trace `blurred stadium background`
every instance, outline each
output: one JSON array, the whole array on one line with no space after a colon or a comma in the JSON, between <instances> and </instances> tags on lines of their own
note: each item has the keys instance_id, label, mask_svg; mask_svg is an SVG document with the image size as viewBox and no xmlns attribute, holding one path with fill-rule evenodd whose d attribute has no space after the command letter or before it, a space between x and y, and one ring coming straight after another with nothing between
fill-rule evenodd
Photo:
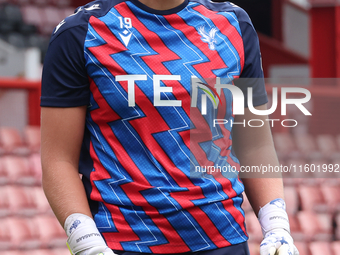
<instances>
[{"instance_id":1,"label":"blurred stadium background","mask_svg":"<svg viewBox=\"0 0 340 255\"><path fill-rule=\"evenodd\" d=\"M65 17L73 13L74 8L87 2L82 0L0 0L0 255L21 255L25 254L44 255L65 255L69 253L65 246L66 236L53 214L44 196L41 186L39 110L39 91L41 70L50 35L54 27ZM299 124L294 128L287 128L277 125L272 129L275 144L281 164L286 165L292 164L301 165L310 164L319 165L340 164L340 84L338 79L340 75L340 0L235 0L234 3L244 8L249 14L259 35L264 70L270 96L270 85L284 84L289 79L291 86L305 86L312 92L312 100L306 105L313 115L305 117L296 107L289 107L286 119L296 119ZM331 173L327 176L309 172L308 174L284 176L285 192L292 233L301 255L338 255L340 250L340 182L339 173ZM255 216L246 198L244 204L251 254L258 255L262 232ZM271 118L283 119L280 114L274 113Z\"/></svg>"}]
</instances>

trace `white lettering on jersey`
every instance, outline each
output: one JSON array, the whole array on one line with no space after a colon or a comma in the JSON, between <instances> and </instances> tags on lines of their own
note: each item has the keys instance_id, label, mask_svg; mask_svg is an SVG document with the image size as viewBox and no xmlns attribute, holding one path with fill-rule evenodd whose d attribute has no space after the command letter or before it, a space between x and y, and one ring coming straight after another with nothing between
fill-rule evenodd
<instances>
[{"instance_id":1,"label":"white lettering on jersey","mask_svg":"<svg viewBox=\"0 0 340 255\"><path fill-rule=\"evenodd\" d=\"M154 75L153 77L154 97L154 106L182 106L182 102L179 100L161 100L161 92L166 93L164 92L168 92L172 93L172 87L161 87L160 85L160 81L163 80L181 80L181 79L180 75Z\"/></svg>"},{"instance_id":2,"label":"white lettering on jersey","mask_svg":"<svg viewBox=\"0 0 340 255\"><path fill-rule=\"evenodd\" d=\"M117 81L128 81L128 106L130 107L134 107L135 105L135 81L140 80L147 80L147 76L145 75L117 75L115 79Z\"/></svg>"},{"instance_id":3,"label":"white lettering on jersey","mask_svg":"<svg viewBox=\"0 0 340 255\"><path fill-rule=\"evenodd\" d=\"M160 82L160 81L165 80L181 80L181 79L180 75L153 75L154 100L154 106L181 106L182 102L179 100L162 100L161 97L161 93L170 92L171 94L172 90L172 87L161 87ZM135 105L135 81L140 80L147 80L147 76L145 75L119 75L114 79L117 81L127 81L128 83L128 103L129 107L134 107Z\"/></svg>"}]
</instances>

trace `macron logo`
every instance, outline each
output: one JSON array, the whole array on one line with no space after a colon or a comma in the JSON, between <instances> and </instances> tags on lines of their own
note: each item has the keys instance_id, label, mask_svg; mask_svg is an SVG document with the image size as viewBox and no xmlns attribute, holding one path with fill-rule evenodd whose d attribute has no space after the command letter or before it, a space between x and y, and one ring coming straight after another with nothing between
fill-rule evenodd
<instances>
[{"instance_id":1,"label":"macron logo","mask_svg":"<svg viewBox=\"0 0 340 255\"><path fill-rule=\"evenodd\" d=\"M119 35L124 43L126 47L127 47L131 38L132 34L133 33L129 33L126 29L123 33L124 34L119 33Z\"/></svg>"},{"instance_id":2,"label":"macron logo","mask_svg":"<svg viewBox=\"0 0 340 255\"><path fill-rule=\"evenodd\" d=\"M55 34L59 29L62 25L66 23L65 20L62 20L56 27L54 33Z\"/></svg>"},{"instance_id":3,"label":"macron logo","mask_svg":"<svg viewBox=\"0 0 340 255\"><path fill-rule=\"evenodd\" d=\"M241 8L235 4L230 2L229 4L233 6L234 7Z\"/></svg>"},{"instance_id":4,"label":"macron logo","mask_svg":"<svg viewBox=\"0 0 340 255\"><path fill-rule=\"evenodd\" d=\"M98 9L102 9L99 6L99 4L95 4L87 8L83 8L87 11L95 10ZM62 20L56 27L54 33L54 34L58 31L60 27L66 23L65 20ZM82 7L80 7L77 11L77 12L70 15L68 16L70 17L76 15L81 11L83 11Z\"/></svg>"},{"instance_id":5,"label":"macron logo","mask_svg":"<svg viewBox=\"0 0 340 255\"><path fill-rule=\"evenodd\" d=\"M83 8L87 11L96 10L97 9L101 9L99 6L99 4L95 4L87 8Z\"/></svg>"}]
</instances>

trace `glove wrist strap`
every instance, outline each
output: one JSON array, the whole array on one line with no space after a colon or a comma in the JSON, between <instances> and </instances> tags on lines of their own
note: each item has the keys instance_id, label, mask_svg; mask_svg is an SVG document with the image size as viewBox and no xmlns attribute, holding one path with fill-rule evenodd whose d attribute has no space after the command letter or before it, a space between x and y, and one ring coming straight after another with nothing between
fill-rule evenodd
<instances>
[{"instance_id":1,"label":"glove wrist strap","mask_svg":"<svg viewBox=\"0 0 340 255\"><path fill-rule=\"evenodd\" d=\"M68 237L67 245L71 253L75 255L76 254L87 249L97 246L107 246L103 238L99 232L93 219L86 215L78 213L76 213L69 216L66 220L64 225L64 229Z\"/></svg>"},{"instance_id":2,"label":"glove wrist strap","mask_svg":"<svg viewBox=\"0 0 340 255\"><path fill-rule=\"evenodd\" d=\"M290 233L290 228L288 216L286 212L286 206L284 200L279 198L274 200L270 202L260 209L258 216L258 219L260 223L262 230L263 236L265 237L267 233L275 229L283 229Z\"/></svg>"}]
</instances>

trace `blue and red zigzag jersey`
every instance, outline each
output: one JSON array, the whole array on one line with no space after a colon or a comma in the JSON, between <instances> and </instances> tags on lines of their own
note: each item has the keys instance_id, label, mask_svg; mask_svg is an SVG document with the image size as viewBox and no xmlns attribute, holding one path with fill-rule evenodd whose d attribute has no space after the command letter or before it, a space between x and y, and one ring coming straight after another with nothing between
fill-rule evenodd
<instances>
[{"instance_id":1,"label":"blue and red zigzag jersey","mask_svg":"<svg viewBox=\"0 0 340 255\"><path fill-rule=\"evenodd\" d=\"M196 141L201 151L199 158L190 154L190 136L205 123L206 118L192 118L191 95L191 78L196 77L203 81L219 77L230 80L241 77L263 78L257 36L247 14L240 8L228 2L214 3L207 0L184 1L179 7L165 11L153 10L135 0L99 0L78 8L75 13L64 20L55 28L44 64L41 106L54 107L74 107L88 105L85 134L79 166L95 222L109 247L116 250L150 253L178 253L214 249L244 242L247 238L244 220L244 213L241 208L243 185L238 178L220 178L207 174L197 178L190 178L190 168L204 158L210 162L217 158L226 165L239 167L238 159L232 154L231 126L220 127L216 135L210 134L210 142ZM217 113L220 118L233 119L231 94L223 90L221 97L222 110ZM254 106L264 104L267 100L263 82L252 82Z\"/></svg>"}]
</instances>

